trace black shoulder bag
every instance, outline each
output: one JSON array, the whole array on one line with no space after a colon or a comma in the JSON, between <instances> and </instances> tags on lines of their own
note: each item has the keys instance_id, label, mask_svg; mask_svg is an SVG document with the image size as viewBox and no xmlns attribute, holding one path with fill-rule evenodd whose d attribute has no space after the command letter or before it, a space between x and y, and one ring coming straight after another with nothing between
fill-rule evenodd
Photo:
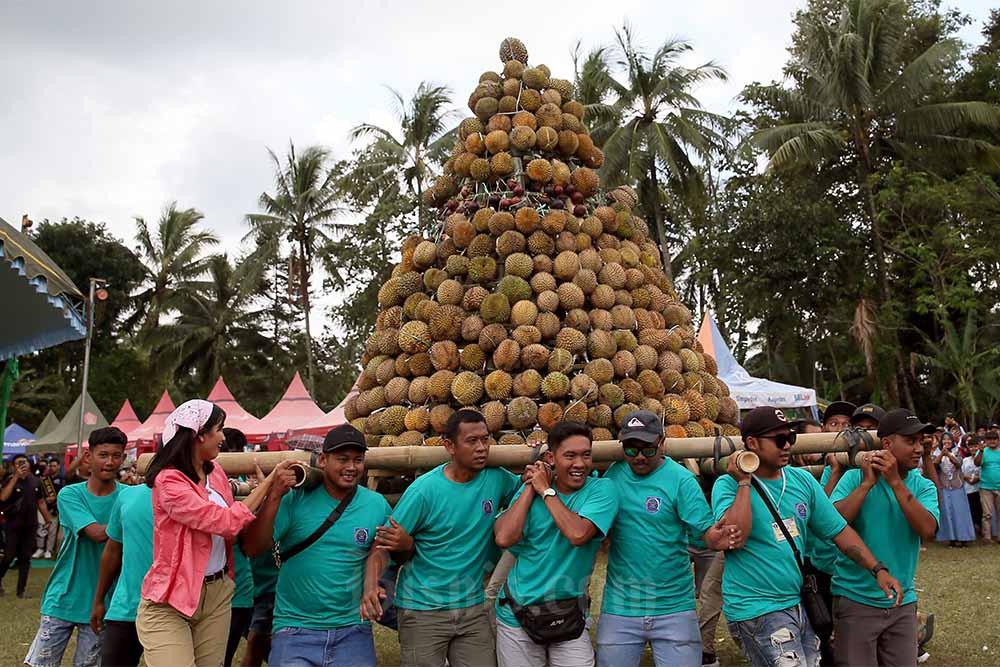
<instances>
[{"instance_id":1,"label":"black shoulder bag","mask_svg":"<svg viewBox=\"0 0 1000 667\"><path fill-rule=\"evenodd\" d=\"M576 639L586 631L586 611L589 610L590 600L586 594L573 598L537 602L522 606L515 602L506 583L504 583L504 597L500 603L509 605L513 614L524 631L535 644L546 645Z\"/></svg>"},{"instance_id":2,"label":"black shoulder bag","mask_svg":"<svg viewBox=\"0 0 1000 667\"><path fill-rule=\"evenodd\" d=\"M751 477L751 483L767 507L793 552L795 560L800 570L803 581L800 597L807 616L814 631L818 634L826 630L832 629L833 623L831 613L825 601L819 591L815 568L811 565L804 562L798 549L784 522L765 491L756 478Z\"/></svg>"},{"instance_id":3,"label":"black shoulder bag","mask_svg":"<svg viewBox=\"0 0 1000 667\"><path fill-rule=\"evenodd\" d=\"M312 545L330 529L340 518L358 491L355 485L318 528L304 540L286 550L281 548L278 542L273 543L272 551L276 566L280 569L283 563Z\"/></svg>"}]
</instances>

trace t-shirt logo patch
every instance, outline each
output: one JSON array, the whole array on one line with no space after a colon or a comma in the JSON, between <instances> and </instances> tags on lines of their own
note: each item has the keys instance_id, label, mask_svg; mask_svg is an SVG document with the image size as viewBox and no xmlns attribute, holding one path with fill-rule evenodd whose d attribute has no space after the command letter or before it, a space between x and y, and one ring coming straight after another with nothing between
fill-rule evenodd
<instances>
[{"instance_id":1,"label":"t-shirt logo patch","mask_svg":"<svg viewBox=\"0 0 1000 667\"><path fill-rule=\"evenodd\" d=\"M492 515L494 507L493 505L493 501L489 499L482 501L482 508L484 515Z\"/></svg>"},{"instance_id":2,"label":"t-shirt logo patch","mask_svg":"<svg viewBox=\"0 0 1000 667\"><path fill-rule=\"evenodd\" d=\"M651 496L646 498L645 503L645 508L647 513L654 514L658 513L660 511L661 501L660 497Z\"/></svg>"},{"instance_id":3,"label":"t-shirt logo patch","mask_svg":"<svg viewBox=\"0 0 1000 667\"><path fill-rule=\"evenodd\" d=\"M354 531L354 540L357 545L363 546L367 543L369 535L369 529L365 528L356 528Z\"/></svg>"},{"instance_id":4,"label":"t-shirt logo patch","mask_svg":"<svg viewBox=\"0 0 1000 667\"><path fill-rule=\"evenodd\" d=\"M807 515L807 508L806 504L802 502L799 502L795 504L795 509L798 516L803 519L806 519Z\"/></svg>"}]
</instances>

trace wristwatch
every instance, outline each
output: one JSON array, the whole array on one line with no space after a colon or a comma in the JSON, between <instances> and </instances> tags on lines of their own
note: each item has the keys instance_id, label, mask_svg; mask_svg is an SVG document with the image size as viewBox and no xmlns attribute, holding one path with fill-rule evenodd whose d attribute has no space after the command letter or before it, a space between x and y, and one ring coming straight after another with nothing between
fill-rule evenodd
<instances>
[{"instance_id":1,"label":"wristwatch","mask_svg":"<svg viewBox=\"0 0 1000 667\"><path fill-rule=\"evenodd\" d=\"M540 496L544 499L548 497L556 496L557 494L556 489L549 487L544 490Z\"/></svg>"},{"instance_id":2,"label":"wristwatch","mask_svg":"<svg viewBox=\"0 0 1000 667\"><path fill-rule=\"evenodd\" d=\"M871 575L877 578L879 572L884 571L888 572L888 568L879 560L870 570Z\"/></svg>"}]
</instances>

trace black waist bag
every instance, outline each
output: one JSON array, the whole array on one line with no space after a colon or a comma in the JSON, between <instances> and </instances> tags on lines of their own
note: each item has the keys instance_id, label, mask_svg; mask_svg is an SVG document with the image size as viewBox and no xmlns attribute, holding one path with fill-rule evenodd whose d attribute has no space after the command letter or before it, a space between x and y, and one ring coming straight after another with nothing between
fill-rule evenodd
<instances>
[{"instance_id":1,"label":"black waist bag","mask_svg":"<svg viewBox=\"0 0 1000 667\"><path fill-rule=\"evenodd\" d=\"M585 595L574 598L537 602L521 606L514 601L506 584L504 588L505 597L501 602L509 605L514 616L530 639L537 644L546 645L576 639L586 631L586 612L589 608L589 598Z\"/></svg>"}]
</instances>

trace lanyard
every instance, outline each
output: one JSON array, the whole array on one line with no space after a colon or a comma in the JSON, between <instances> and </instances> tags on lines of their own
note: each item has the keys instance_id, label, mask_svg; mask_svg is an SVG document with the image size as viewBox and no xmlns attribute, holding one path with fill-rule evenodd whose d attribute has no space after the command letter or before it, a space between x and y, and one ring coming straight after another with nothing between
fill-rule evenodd
<instances>
[{"instance_id":1,"label":"lanyard","mask_svg":"<svg viewBox=\"0 0 1000 667\"><path fill-rule=\"evenodd\" d=\"M752 476L760 482L761 482L760 486L767 494L772 503L780 514L781 510L781 502L786 489L786 477L784 471L780 470L782 485L781 493L777 502L776 503L767 485L762 482L766 481L754 475Z\"/></svg>"}]
</instances>

